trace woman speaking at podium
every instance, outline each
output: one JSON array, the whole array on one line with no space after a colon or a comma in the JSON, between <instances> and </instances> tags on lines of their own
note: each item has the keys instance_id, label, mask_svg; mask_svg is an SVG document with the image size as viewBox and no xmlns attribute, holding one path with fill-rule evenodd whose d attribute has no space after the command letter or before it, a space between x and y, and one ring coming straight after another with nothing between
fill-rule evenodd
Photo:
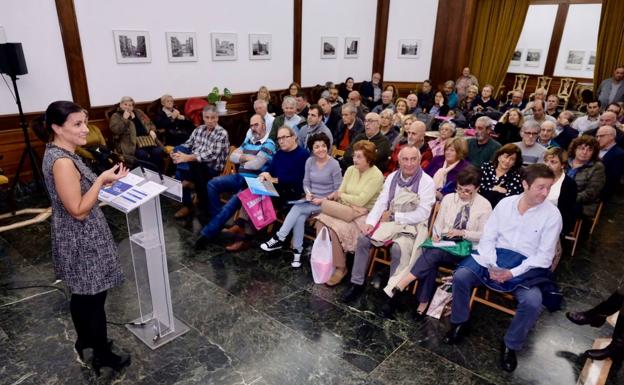
<instances>
[{"instance_id":1,"label":"woman speaking at podium","mask_svg":"<svg viewBox=\"0 0 624 385\"><path fill-rule=\"evenodd\" d=\"M113 354L107 335L105 303L107 290L122 283L123 275L115 243L105 218L98 205L98 193L102 187L127 175L128 171L123 165L119 164L97 176L87 167L75 153L77 147L85 144L88 132L82 107L70 101L57 101L50 104L43 115L33 120L31 127L40 139L46 143L42 169L52 208L51 234L54 269L57 277L65 282L71 293L70 309L77 336L75 347L80 359L84 360L83 349L93 348L93 368L99 376L100 367L109 367L117 371L130 364L130 356Z\"/></svg>"}]
</instances>

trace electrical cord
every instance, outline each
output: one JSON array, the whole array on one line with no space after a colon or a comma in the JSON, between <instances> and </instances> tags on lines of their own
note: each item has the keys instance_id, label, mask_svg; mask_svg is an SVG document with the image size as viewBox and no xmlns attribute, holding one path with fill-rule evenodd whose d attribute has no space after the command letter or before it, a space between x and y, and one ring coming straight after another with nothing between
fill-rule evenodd
<instances>
[{"instance_id":1,"label":"electrical cord","mask_svg":"<svg viewBox=\"0 0 624 385\"><path fill-rule=\"evenodd\" d=\"M13 91L9 85L4 74L2 74L2 78L4 81L15 102L17 102L16 98L13 92Z\"/></svg>"}]
</instances>

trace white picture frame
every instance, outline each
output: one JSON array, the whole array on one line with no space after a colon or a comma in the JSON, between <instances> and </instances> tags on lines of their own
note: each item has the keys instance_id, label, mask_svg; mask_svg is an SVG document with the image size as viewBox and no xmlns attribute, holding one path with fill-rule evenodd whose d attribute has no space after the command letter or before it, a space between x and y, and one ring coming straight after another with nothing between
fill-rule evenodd
<instances>
[{"instance_id":1,"label":"white picture frame","mask_svg":"<svg viewBox=\"0 0 624 385\"><path fill-rule=\"evenodd\" d=\"M344 58L358 58L359 54L360 44L360 38L358 37L345 37L344 44Z\"/></svg>"},{"instance_id":2,"label":"white picture frame","mask_svg":"<svg viewBox=\"0 0 624 385\"><path fill-rule=\"evenodd\" d=\"M323 36L321 39L320 52L321 50L321 59L333 59L337 58L338 44L338 37Z\"/></svg>"},{"instance_id":3,"label":"white picture frame","mask_svg":"<svg viewBox=\"0 0 624 385\"><path fill-rule=\"evenodd\" d=\"M542 50L540 49L527 49L527 51L524 65L527 67L539 67L541 62L542 56Z\"/></svg>"},{"instance_id":4,"label":"white picture frame","mask_svg":"<svg viewBox=\"0 0 624 385\"><path fill-rule=\"evenodd\" d=\"M596 59L596 51L590 51L588 56L587 57L586 71L594 71Z\"/></svg>"},{"instance_id":5,"label":"white picture frame","mask_svg":"<svg viewBox=\"0 0 624 385\"><path fill-rule=\"evenodd\" d=\"M510 62L510 66L520 66L521 63L523 58L524 50L525 49L520 48L516 48L518 49L515 49L512 55L512 58Z\"/></svg>"},{"instance_id":6,"label":"white picture frame","mask_svg":"<svg viewBox=\"0 0 624 385\"><path fill-rule=\"evenodd\" d=\"M422 41L418 39L400 39L398 43L398 58L403 59L419 59L420 55L420 49L422 45Z\"/></svg>"},{"instance_id":7,"label":"white picture frame","mask_svg":"<svg viewBox=\"0 0 624 385\"><path fill-rule=\"evenodd\" d=\"M197 42L196 33L192 32L166 32L167 53L169 62L191 62L198 61Z\"/></svg>"},{"instance_id":8,"label":"white picture frame","mask_svg":"<svg viewBox=\"0 0 624 385\"><path fill-rule=\"evenodd\" d=\"M116 53L117 63L123 64L144 63L148 63L152 61L149 33L148 31L126 30L113 30L113 36L115 49Z\"/></svg>"},{"instance_id":9,"label":"white picture frame","mask_svg":"<svg viewBox=\"0 0 624 385\"><path fill-rule=\"evenodd\" d=\"M569 50L566 60L565 68L571 70L581 70L585 61L586 51L582 50Z\"/></svg>"},{"instance_id":10,"label":"white picture frame","mask_svg":"<svg viewBox=\"0 0 624 385\"><path fill-rule=\"evenodd\" d=\"M238 50L237 33L211 33L212 59L214 61L234 61L238 59Z\"/></svg>"},{"instance_id":11,"label":"white picture frame","mask_svg":"<svg viewBox=\"0 0 624 385\"><path fill-rule=\"evenodd\" d=\"M253 34L249 33L249 60L272 60L272 34Z\"/></svg>"}]
</instances>

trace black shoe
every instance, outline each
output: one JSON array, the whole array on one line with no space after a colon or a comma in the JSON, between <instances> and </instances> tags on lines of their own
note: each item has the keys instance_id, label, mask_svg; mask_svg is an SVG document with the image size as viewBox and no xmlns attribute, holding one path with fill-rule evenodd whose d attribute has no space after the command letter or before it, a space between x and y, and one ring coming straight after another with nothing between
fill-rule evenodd
<instances>
[{"instance_id":1,"label":"black shoe","mask_svg":"<svg viewBox=\"0 0 624 385\"><path fill-rule=\"evenodd\" d=\"M566 317L572 322L578 325L585 325L589 324L593 327L599 327L603 325L606 321L606 316L598 315L591 314L590 312L567 312Z\"/></svg>"},{"instance_id":2,"label":"black shoe","mask_svg":"<svg viewBox=\"0 0 624 385\"><path fill-rule=\"evenodd\" d=\"M265 251L271 251L278 250L282 248L284 244L284 242L278 238L274 234L269 240L265 242L260 245L260 248Z\"/></svg>"},{"instance_id":3,"label":"black shoe","mask_svg":"<svg viewBox=\"0 0 624 385\"><path fill-rule=\"evenodd\" d=\"M207 247L211 242L212 241L208 238L203 236L200 236L195 243L194 248L195 251L201 251L206 249Z\"/></svg>"},{"instance_id":4,"label":"black shoe","mask_svg":"<svg viewBox=\"0 0 624 385\"><path fill-rule=\"evenodd\" d=\"M451 328L446 334L443 340L444 344L453 345L460 343L464 336L468 336L470 332L470 326L468 322L457 324L451 324Z\"/></svg>"},{"instance_id":5,"label":"black shoe","mask_svg":"<svg viewBox=\"0 0 624 385\"><path fill-rule=\"evenodd\" d=\"M340 300L344 303L348 303L353 301L359 297L363 291L365 286L361 285L355 284L352 283L342 294Z\"/></svg>"},{"instance_id":6,"label":"black shoe","mask_svg":"<svg viewBox=\"0 0 624 385\"><path fill-rule=\"evenodd\" d=\"M102 354L96 354L93 359L93 368L97 376L101 375L100 374L100 369L103 367L108 367L117 372L121 370L125 367L130 365L131 361L130 355L127 354L117 355L109 351Z\"/></svg>"},{"instance_id":7,"label":"black shoe","mask_svg":"<svg viewBox=\"0 0 624 385\"><path fill-rule=\"evenodd\" d=\"M378 314L382 317L388 319L394 319L394 313L396 309L398 298L401 293L399 289L395 287L392 291L393 296L388 298L382 305L379 310Z\"/></svg>"},{"instance_id":8,"label":"black shoe","mask_svg":"<svg viewBox=\"0 0 624 385\"><path fill-rule=\"evenodd\" d=\"M419 312L418 310L418 306L415 306L412 313L412 317L414 321L419 321L423 320L426 316L427 311L426 308L423 312Z\"/></svg>"},{"instance_id":9,"label":"black shoe","mask_svg":"<svg viewBox=\"0 0 624 385\"><path fill-rule=\"evenodd\" d=\"M594 349L588 350L583 354L587 357L593 360L602 360L610 358L615 362L621 360L624 356L624 339L618 339L616 338L606 347L602 349Z\"/></svg>"},{"instance_id":10,"label":"black shoe","mask_svg":"<svg viewBox=\"0 0 624 385\"><path fill-rule=\"evenodd\" d=\"M508 372L512 372L516 369L517 365L517 361L516 354L514 350L508 348L503 342L501 349L500 362L502 369Z\"/></svg>"},{"instance_id":11,"label":"black shoe","mask_svg":"<svg viewBox=\"0 0 624 385\"><path fill-rule=\"evenodd\" d=\"M79 356L80 360L84 362L84 350L87 349L92 348L92 346L85 345L84 346L80 340L76 340L75 345L75 350ZM107 343L108 349L112 349L113 344L113 340L108 338Z\"/></svg>"}]
</instances>

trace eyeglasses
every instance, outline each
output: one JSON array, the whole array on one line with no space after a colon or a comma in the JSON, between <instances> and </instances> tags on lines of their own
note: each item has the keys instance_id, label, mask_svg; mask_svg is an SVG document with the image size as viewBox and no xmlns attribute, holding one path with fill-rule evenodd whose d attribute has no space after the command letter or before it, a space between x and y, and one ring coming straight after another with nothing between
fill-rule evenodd
<instances>
[{"instance_id":1,"label":"eyeglasses","mask_svg":"<svg viewBox=\"0 0 624 385\"><path fill-rule=\"evenodd\" d=\"M526 135L531 136L537 136L540 134L537 132L522 132Z\"/></svg>"},{"instance_id":2,"label":"eyeglasses","mask_svg":"<svg viewBox=\"0 0 624 385\"><path fill-rule=\"evenodd\" d=\"M367 119L363 122L368 123L378 123L379 121L380 120L371 119Z\"/></svg>"},{"instance_id":3,"label":"eyeglasses","mask_svg":"<svg viewBox=\"0 0 624 385\"><path fill-rule=\"evenodd\" d=\"M286 135L288 136L283 136L277 137L277 141L279 141L284 140L293 136L294 135Z\"/></svg>"},{"instance_id":4,"label":"eyeglasses","mask_svg":"<svg viewBox=\"0 0 624 385\"><path fill-rule=\"evenodd\" d=\"M597 138L599 138L609 136L608 134L598 134L594 136Z\"/></svg>"},{"instance_id":5,"label":"eyeglasses","mask_svg":"<svg viewBox=\"0 0 624 385\"><path fill-rule=\"evenodd\" d=\"M256 128L260 127L261 123L257 123L253 124L250 124L250 128Z\"/></svg>"}]
</instances>

